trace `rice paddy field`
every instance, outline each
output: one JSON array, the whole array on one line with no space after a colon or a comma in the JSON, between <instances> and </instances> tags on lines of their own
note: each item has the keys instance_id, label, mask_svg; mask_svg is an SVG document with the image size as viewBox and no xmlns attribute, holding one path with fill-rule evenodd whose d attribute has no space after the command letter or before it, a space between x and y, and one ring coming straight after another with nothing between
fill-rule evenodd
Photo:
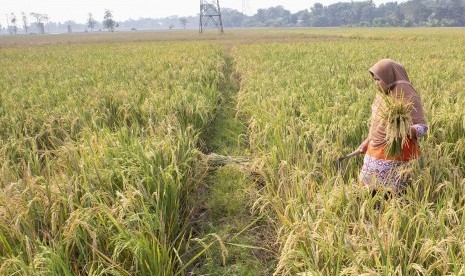
<instances>
[{"instance_id":1,"label":"rice paddy field","mask_svg":"<svg viewBox=\"0 0 465 276\"><path fill-rule=\"evenodd\" d=\"M325 29L274 29L228 30L222 35L212 32L203 35L186 31L149 33L86 34L0 37L0 275L465 275L465 92L465 29L352 29L330 28ZM336 171L334 161L356 149L367 136L372 102L377 92L367 68L383 58L391 58L405 65L411 81L421 97L430 132L421 140L422 158L411 163L412 182L403 195L385 200L383 194L373 195L357 183L362 157L345 160L342 170ZM205 155L215 153L233 160L220 169L205 167ZM243 219L243 225L236 229L230 225L237 219ZM224 225L229 234L221 234L215 223ZM251 271L251 261L263 268ZM220 197L215 187L225 189Z\"/></svg>"}]
</instances>

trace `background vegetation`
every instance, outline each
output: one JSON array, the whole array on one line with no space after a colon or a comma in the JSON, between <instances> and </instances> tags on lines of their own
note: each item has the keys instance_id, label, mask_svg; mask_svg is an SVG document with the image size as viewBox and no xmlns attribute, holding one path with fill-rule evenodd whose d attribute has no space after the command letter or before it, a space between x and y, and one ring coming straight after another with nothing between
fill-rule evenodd
<instances>
[{"instance_id":1,"label":"background vegetation","mask_svg":"<svg viewBox=\"0 0 465 276\"><path fill-rule=\"evenodd\" d=\"M278 6L256 10L254 14L249 16L237 10L221 6L222 20L224 28L265 27L333 27L339 26L366 27L393 27L398 26L407 27L420 26L441 27L465 26L465 0L410 0L401 2L393 1L377 5L371 0L364 1L343 1L325 6L319 2L315 3L307 9L292 13L283 6ZM13 14L9 15L10 21L10 30L3 26L6 33L14 34L21 33L40 33L38 27L39 22L46 23L45 31L49 33L60 32L68 32L68 25L75 32L109 30L107 14L101 21L99 16L89 14L85 24L68 21L62 23L50 21L46 14L31 13L35 19L28 20L27 15L23 13L21 17ZM182 17L175 15L164 18L144 18L124 20L118 20L117 15L112 18L112 24L117 25L117 30L126 31L130 30L179 29L199 29L199 20L198 15Z\"/></svg>"}]
</instances>

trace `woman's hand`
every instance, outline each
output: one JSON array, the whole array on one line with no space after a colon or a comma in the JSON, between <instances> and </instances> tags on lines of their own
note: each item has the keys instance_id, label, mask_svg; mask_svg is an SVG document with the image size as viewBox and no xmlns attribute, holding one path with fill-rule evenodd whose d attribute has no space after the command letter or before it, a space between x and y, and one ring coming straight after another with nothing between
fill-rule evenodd
<instances>
[{"instance_id":1,"label":"woman's hand","mask_svg":"<svg viewBox=\"0 0 465 276\"><path fill-rule=\"evenodd\" d=\"M415 140L418 140L418 133L416 128L412 126L410 129L411 133L411 138Z\"/></svg>"},{"instance_id":2,"label":"woman's hand","mask_svg":"<svg viewBox=\"0 0 465 276\"><path fill-rule=\"evenodd\" d=\"M364 140L358 148L357 151L359 151L361 153L365 153L367 151L370 140L368 138Z\"/></svg>"}]
</instances>

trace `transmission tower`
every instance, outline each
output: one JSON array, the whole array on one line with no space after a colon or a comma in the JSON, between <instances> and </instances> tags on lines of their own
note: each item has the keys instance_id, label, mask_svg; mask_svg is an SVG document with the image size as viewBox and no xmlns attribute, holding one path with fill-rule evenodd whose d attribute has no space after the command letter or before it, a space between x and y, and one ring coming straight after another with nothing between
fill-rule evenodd
<instances>
[{"instance_id":1,"label":"transmission tower","mask_svg":"<svg viewBox=\"0 0 465 276\"><path fill-rule=\"evenodd\" d=\"M203 34L203 29L205 29L211 20L215 26L219 29L222 34L223 32L223 26L221 17L221 13L220 9L219 0L213 1L215 0L201 0L200 3L200 13L199 32Z\"/></svg>"}]
</instances>

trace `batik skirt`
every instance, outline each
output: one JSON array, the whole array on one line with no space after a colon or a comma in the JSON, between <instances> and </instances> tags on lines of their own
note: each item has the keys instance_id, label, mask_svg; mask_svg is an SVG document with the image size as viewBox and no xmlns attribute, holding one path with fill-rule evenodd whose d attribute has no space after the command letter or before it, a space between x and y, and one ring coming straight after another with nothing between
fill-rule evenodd
<instances>
[{"instance_id":1,"label":"batik skirt","mask_svg":"<svg viewBox=\"0 0 465 276\"><path fill-rule=\"evenodd\" d=\"M401 156L394 157L386 156L384 147L373 148L370 145L365 155L363 165L360 174L360 181L365 185L369 185L382 186L396 189L403 188L410 182L409 161L420 157L420 149L418 144L418 140L425 135L428 129L426 125L422 125L418 124L413 126L417 131L417 140L410 139L405 147L403 147Z\"/></svg>"}]
</instances>

